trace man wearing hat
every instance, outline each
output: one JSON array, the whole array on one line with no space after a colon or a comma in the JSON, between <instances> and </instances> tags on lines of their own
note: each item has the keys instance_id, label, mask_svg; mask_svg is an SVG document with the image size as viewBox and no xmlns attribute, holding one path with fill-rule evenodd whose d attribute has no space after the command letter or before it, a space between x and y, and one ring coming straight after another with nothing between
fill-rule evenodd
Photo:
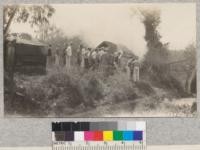
<instances>
[{"instance_id":1,"label":"man wearing hat","mask_svg":"<svg viewBox=\"0 0 200 150\"><path fill-rule=\"evenodd\" d=\"M128 64L127 62L127 66L129 73L128 71L129 77L130 80L135 82L139 81L139 60L138 62L139 58L138 56L135 57L133 59L133 57L129 59Z\"/></svg>"}]
</instances>

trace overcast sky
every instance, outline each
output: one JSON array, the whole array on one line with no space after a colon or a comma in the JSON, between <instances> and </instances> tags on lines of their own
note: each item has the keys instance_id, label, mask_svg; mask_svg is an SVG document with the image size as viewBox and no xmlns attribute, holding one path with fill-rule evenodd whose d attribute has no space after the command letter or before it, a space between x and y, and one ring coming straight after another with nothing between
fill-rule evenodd
<instances>
[{"instance_id":1,"label":"overcast sky","mask_svg":"<svg viewBox=\"0 0 200 150\"><path fill-rule=\"evenodd\" d=\"M170 49L183 49L189 44L196 41L196 8L195 3L167 3L163 4L81 4L52 5L56 10L55 14L51 19L51 23L55 24L58 27L63 29L67 36L81 35L90 45L95 47L101 42L105 40L111 41L116 43L120 43L126 46L131 49L135 53L141 57L146 51L146 44L144 38L145 32L144 27L139 18L138 15L132 15L132 9L140 7L160 9L161 11L161 22L158 29L162 37L162 42L170 42ZM33 30L26 24L11 24L11 31L16 32L27 32L33 34Z\"/></svg>"}]
</instances>

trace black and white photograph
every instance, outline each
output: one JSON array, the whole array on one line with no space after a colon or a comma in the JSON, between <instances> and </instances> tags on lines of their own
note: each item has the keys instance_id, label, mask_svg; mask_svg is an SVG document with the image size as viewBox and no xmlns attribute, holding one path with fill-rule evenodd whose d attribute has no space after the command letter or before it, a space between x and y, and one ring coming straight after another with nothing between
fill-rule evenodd
<instances>
[{"instance_id":1,"label":"black and white photograph","mask_svg":"<svg viewBox=\"0 0 200 150\"><path fill-rule=\"evenodd\" d=\"M196 44L196 3L99 3L93 4L88 3L78 4L21 4L16 5L12 4L3 6L3 44L4 66L4 113L5 117L195 117L197 113L197 105L196 100L197 92L196 75L197 71Z\"/></svg>"}]
</instances>

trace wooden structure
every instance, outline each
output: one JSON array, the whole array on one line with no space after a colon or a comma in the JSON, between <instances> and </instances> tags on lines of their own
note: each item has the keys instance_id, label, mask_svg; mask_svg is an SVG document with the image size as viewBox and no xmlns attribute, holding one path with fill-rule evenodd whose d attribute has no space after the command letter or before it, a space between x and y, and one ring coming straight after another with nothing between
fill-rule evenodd
<instances>
[{"instance_id":1,"label":"wooden structure","mask_svg":"<svg viewBox=\"0 0 200 150\"><path fill-rule=\"evenodd\" d=\"M17 38L7 38L4 45L4 66L6 71L11 72L19 72L26 73L27 71L30 73L45 73L46 71L47 51L46 45L40 42L36 41L23 39Z\"/></svg>"}]
</instances>

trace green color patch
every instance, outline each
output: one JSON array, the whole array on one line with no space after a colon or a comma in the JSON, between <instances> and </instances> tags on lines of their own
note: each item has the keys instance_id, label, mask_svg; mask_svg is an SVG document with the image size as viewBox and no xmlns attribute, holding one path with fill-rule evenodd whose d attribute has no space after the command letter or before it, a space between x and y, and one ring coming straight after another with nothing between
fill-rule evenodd
<instances>
[{"instance_id":1,"label":"green color patch","mask_svg":"<svg viewBox=\"0 0 200 150\"><path fill-rule=\"evenodd\" d=\"M123 139L123 132L121 131L113 131L113 139L116 141L122 141Z\"/></svg>"}]
</instances>

